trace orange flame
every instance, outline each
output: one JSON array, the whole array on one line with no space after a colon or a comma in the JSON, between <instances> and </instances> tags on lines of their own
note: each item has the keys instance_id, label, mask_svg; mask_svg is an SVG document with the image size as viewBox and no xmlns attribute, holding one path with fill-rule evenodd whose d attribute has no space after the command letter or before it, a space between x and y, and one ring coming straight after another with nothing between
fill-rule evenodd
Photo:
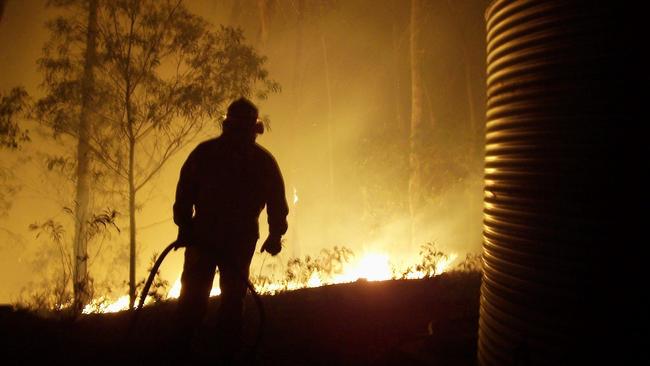
<instances>
[{"instance_id":1,"label":"orange flame","mask_svg":"<svg viewBox=\"0 0 650 366\"><path fill-rule=\"evenodd\" d=\"M310 288L336 284L355 282L359 280L380 281L395 279L420 279L441 274L449 270L457 257L457 253L453 253L448 256L439 260L436 264L435 269L428 271L416 270L408 266L400 267L391 263L388 255L381 252L368 252L357 260L345 264L339 274L329 275L315 270L308 279L303 283L296 281L291 281L283 283L275 282L255 285L257 292L261 294L273 295L282 292L305 288ZM108 313L128 310L129 297L125 295L113 301L103 297L95 299L83 309L83 314L96 313ZM181 286L180 275L166 295L167 299L175 299L180 296ZM218 296L222 292L217 285L211 291L210 296ZM152 301L150 297L145 300L145 306Z\"/></svg>"}]
</instances>

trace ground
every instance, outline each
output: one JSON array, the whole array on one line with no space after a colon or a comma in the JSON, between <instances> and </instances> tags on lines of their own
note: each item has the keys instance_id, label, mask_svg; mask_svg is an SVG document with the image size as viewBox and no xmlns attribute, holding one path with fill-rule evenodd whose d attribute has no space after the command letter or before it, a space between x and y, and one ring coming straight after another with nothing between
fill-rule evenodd
<instances>
[{"instance_id":1,"label":"ground","mask_svg":"<svg viewBox=\"0 0 650 366\"><path fill-rule=\"evenodd\" d=\"M246 363L258 365L474 365L476 357L480 274L456 272L421 280L399 280L376 282L358 281L353 283L300 290L262 297L266 316L261 343L256 351L245 356ZM40 363L78 365L177 364L169 356L169 340L170 320L176 302L170 301L145 308L130 336L128 328L132 314L128 312L83 316L75 320L44 318L27 312L0 307L0 331L3 365ZM218 297L211 301L205 328L197 336L193 345L193 364L214 364L211 325L218 303ZM249 295L246 310L246 342L252 345L260 328L258 310Z\"/></svg>"}]
</instances>

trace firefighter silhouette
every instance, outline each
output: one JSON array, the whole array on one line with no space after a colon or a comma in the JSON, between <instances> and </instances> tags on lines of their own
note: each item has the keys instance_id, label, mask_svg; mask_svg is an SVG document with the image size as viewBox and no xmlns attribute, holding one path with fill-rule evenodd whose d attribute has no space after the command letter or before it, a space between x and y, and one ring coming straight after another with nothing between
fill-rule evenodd
<instances>
[{"instance_id":1,"label":"firefighter silhouette","mask_svg":"<svg viewBox=\"0 0 650 366\"><path fill-rule=\"evenodd\" d=\"M270 234L260 249L276 256L281 250L281 239L287 230L288 205L286 201L284 182L279 168L272 154L255 142L257 135L263 133L265 127L258 120L258 110L251 101L241 97L228 107L226 119L222 122L222 135L201 143L190 154L181 169L173 209L175 222L178 226L178 242L185 247L184 267L181 279L182 287L177 310L178 337L189 345L192 335L204 318L215 272L219 268L220 304L217 316L217 345L221 354L237 352L241 345L243 301L245 297L250 265L259 236L259 215L266 205Z\"/></svg>"}]
</instances>

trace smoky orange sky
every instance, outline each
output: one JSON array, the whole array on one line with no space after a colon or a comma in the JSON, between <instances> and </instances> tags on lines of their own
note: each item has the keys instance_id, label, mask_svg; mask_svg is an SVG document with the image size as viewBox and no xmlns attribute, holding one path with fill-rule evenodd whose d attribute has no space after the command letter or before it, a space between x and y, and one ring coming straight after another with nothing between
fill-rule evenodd
<instances>
[{"instance_id":1,"label":"smoky orange sky","mask_svg":"<svg viewBox=\"0 0 650 366\"><path fill-rule=\"evenodd\" d=\"M257 0L238 1L195 0L186 2L189 8L215 25L224 24L243 28L247 42L268 58L266 66L271 78L281 83L282 91L258 103L261 116L269 116L271 129L257 140L274 154L283 172L291 214L283 252L277 258L267 258L266 265L276 262L280 268L292 256L314 255L324 248L343 245L358 253L381 250L397 261L418 257L418 244L434 241L446 252L479 252L481 240L482 157L482 130L470 123L482 125L484 110L484 46L483 1L439 1L428 4L424 25L427 117L433 131L430 143L441 160L429 166L444 183L433 192L413 245L408 244L409 217L398 194L406 178L400 174L400 150L388 147L404 137L391 132L407 129L410 115L409 7L407 1L306 1L301 11L297 1L282 0L270 1L263 29ZM11 207L0 219L0 303L16 302L22 289L38 285L57 259L55 249L47 239L28 229L29 224L53 218L65 221L64 207L73 201L71 181L44 172L43 153L73 153L74 141L51 139L47 130L32 120L19 121L30 130L31 141L17 151L0 151L3 168L12 172L11 184L20 189L10 197ZM41 77L36 64L48 35L44 23L56 13L41 0L8 0L0 24L0 91L5 92L15 86L24 86L33 99L43 94L39 87ZM171 210L180 166L198 140L176 155L138 198L138 280L144 277L152 253L159 252L177 236ZM97 286L110 289L116 294L125 294L128 275L128 214L123 204L118 224L122 231L89 248L91 273ZM162 276L172 284L180 274L182 254L172 254L162 267ZM261 271L262 255L256 254L251 270ZM204 136L219 135L217 120ZM267 235L264 215L260 218L262 239ZM72 228L66 228L68 245L72 240Z\"/></svg>"}]
</instances>

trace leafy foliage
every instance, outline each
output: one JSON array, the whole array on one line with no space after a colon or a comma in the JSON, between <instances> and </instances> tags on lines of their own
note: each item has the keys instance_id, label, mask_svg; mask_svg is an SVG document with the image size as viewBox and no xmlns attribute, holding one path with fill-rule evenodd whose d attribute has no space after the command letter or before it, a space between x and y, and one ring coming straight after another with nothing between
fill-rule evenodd
<instances>
[{"instance_id":1,"label":"leafy foliage","mask_svg":"<svg viewBox=\"0 0 650 366\"><path fill-rule=\"evenodd\" d=\"M88 226L89 228L88 233L89 239L99 234L107 231L107 229L112 228L118 232L122 232L117 225L116 220L119 214L115 209L105 208L101 213L97 214L93 214L88 221Z\"/></svg>"},{"instance_id":2,"label":"leafy foliage","mask_svg":"<svg viewBox=\"0 0 650 366\"><path fill-rule=\"evenodd\" d=\"M0 150L16 150L22 147L22 143L29 141L29 131L21 127L18 121L28 114L29 101L29 97L26 91L21 87L15 87L5 94L0 91ZM6 166L4 161L0 168L0 216L5 215L11 207L12 199L19 189L19 185L16 183L14 173L10 167Z\"/></svg>"},{"instance_id":3,"label":"leafy foliage","mask_svg":"<svg viewBox=\"0 0 650 366\"><path fill-rule=\"evenodd\" d=\"M30 286L28 291L22 291L28 293L22 301L23 305L29 308L36 309L42 309L57 310L66 306L71 303L72 295L71 287L72 269L72 257L64 242L65 230L62 224L52 219L49 219L42 223L33 223L29 225L29 229L36 232L36 239L43 235L47 235L52 243L56 246L59 254L60 267L55 273L54 278L49 278L43 279L43 283L36 286Z\"/></svg>"},{"instance_id":4,"label":"leafy foliage","mask_svg":"<svg viewBox=\"0 0 650 366\"><path fill-rule=\"evenodd\" d=\"M14 195L18 192L20 187L15 183L15 179L14 172L9 169L0 166L0 217L6 215L12 205L12 199Z\"/></svg>"},{"instance_id":5,"label":"leafy foliage","mask_svg":"<svg viewBox=\"0 0 650 366\"><path fill-rule=\"evenodd\" d=\"M28 94L22 87L16 87L6 94L0 93L0 148L17 149L22 142L29 141L28 131L20 128L15 119L27 111Z\"/></svg>"},{"instance_id":6,"label":"leafy foliage","mask_svg":"<svg viewBox=\"0 0 650 366\"><path fill-rule=\"evenodd\" d=\"M205 127L223 113L225 103L242 96L256 95L262 98L280 90L279 84L268 78L268 72L263 66L267 58L258 55L253 48L245 44L242 30L223 26L213 31L203 18L189 12L181 2L142 0L100 2L101 7L98 19L97 49L98 57L94 83L93 134L90 142L93 158L118 177L128 179L128 150L124 148L124 141L134 141L137 146L137 153L147 158L136 161L137 189L150 181L170 157L189 142L193 141ZM47 23L52 36L45 46L43 56L39 61L47 95L38 101L36 109L39 120L51 127L55 135L64 134L77 137L82 97L81 93L86 27L68 13ZM60 5L77 10L83 4L66 0Z\"/></svg>"},{"instance_id":7,"label":"leafy foliage","mask_svg":"<svg viewBox=\"0 0 650 366\"><path fill-rule=\"evenodd\" d=\"M467 253L465 259L456 266L455 269L456 270L464 272L482 272L482 255L479 253Z\"/></svg>"},{"instance_id":8,"label":"leafy foliage","mask_svg":"<svg viewBox=\"0 0 650 366\"><path fill-rule=\"evenodd\" d=\"M40 310L61 310L71 304L73 295L72 288L73 256L66 244L66 230L62 223L52 218L40 223L36 222L29 225L29 229L34 232L37 239L46 236L49 242L55 246L59 263L55 264L51 260L44 264L54 275L46 273L38 285L33 285L24 290L20 302L23 307ZM99 236L105 236L110 235L111 230L120 231L115 221L118 215L116 211L108 208L97 214L92 214L87 223L89 228L87 232L89 240ZM90 297L93 292L93 282L91 277L89 285ZM74 215L72 210L66 207L63 211L72 216ZM96 250L95 258L101 250L101 244Z\"/></svg>"},{"instance_id":9,"label":"leafy foliage","mask_svg":"<svg viewBox=\"0 0 650 366\"><path fill-rule=\"evenodd\" d=\"M154 302L159 302L165 300L169 289L169 282L161 278L161 271L159 268L154 279L147 295L152 297ZM153 269L153 267L158 258L158 253L154 253L150 259L150 263L147 269L146 273L149 274ZM146 278L144 278L140 281L139 281L136 287L138 293L140 293L145 284Z\"/></svg>"},{"instance_id":10,"label":"leafy foliage","mask_svg":"<svg viewBox=\"0 0 650 366\"><path fill-rule=\"evenodd\" d=\"M410 272L416 271L424 273L427 276L432 276L439 275L439 265L444 261L448 261L449 256L438 248L434 242L428 242L421 246L419 252L420 262L412 266L407 267L401 276L405 277Z\"/></svg>"},{"instance_id":11,"label":"leafy foliage","mask_svg":"<svg viewBox=\"0 0 650 366\"><path fill-rule=\"evenodd\" d=\"M17 307L39 312L66 311L66 308L70 306L72 302L72 294L68 286L64 286L65 278L59 280L49 281L42 281L39 283L32 283L29 287L23 288L16 305Z\"/></svg>"},{"instance_id":12,"label":"leafy foliage","mask_svg":"<svg viewBox=\"0 0 650 366\"><path fill-rule=\"evenodd\" d=\"M288 261L285 276L285 281L290 282L307 283L311 276L316 272L329 276L342 273L343 265L349 261L354 254L349 248L336 246L332 249L322 249L318 257L305 256L304 259L296 258L290 258Z\"/></svg>"},{"instance_id":13,"label":"leafy foliage","mask_svg":"<svg viewBox=\"0 0 650 366\"><path fill-rule=\"evenodd\" d=\"M128 215L134 217L142 203L137 201L137 193L155 178L170 158L189 143L195 141L225 109L225 104L239 97L255 94L262 99L279 90L279 83L269 79L264 65L266 59L245 43L242 30L222 26L215 29L201 17L191 13L181 1L133 0L99 1L95 31L80 19L87 19L87 1L57 0L49 3L65 11L48 23L50 38L43 48L43 56L38 62L46 95L36 103L35 114L40 122L52 128L53 136L66 135L87 143L90 151L95 192L102 192L129 205ZM95 40L92 83L88 83L86 41L92 33ZM89 137L83 138L81 130L82 113L90 122ZM131 251L135 253L135 227L131 227ZM51 168L66 167L65 161L52 160ZM130 275L134 273L135 259L131 258ZM136 284L131 276L131 295ZM82 108L90 103L93 108Z\"/></svg>"}]
</instances>

